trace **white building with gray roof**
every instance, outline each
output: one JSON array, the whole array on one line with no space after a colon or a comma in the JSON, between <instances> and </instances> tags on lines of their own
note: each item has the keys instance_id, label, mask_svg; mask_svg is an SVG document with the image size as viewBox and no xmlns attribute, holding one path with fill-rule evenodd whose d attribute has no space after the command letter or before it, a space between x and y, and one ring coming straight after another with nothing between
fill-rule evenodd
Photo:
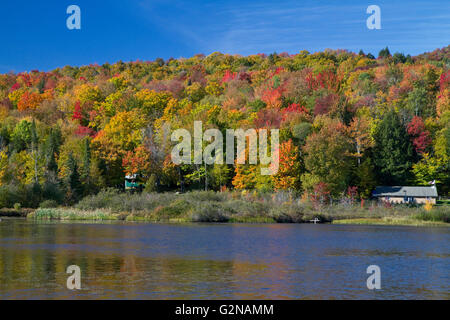
<instances>
[{"instance_id":1,"label":"white building with gray roof","mask_svg":"<svg viewBox=\"0 0 450 320\"><path fill-rule=\"evenodd\" d=\"M376 187L372 194L373 197L378 199L382 201L393 203L414 203L423 204L428 201L435 204L438 197L436 186L429 186L380 186Z\"/></svg>"}]
</instances>

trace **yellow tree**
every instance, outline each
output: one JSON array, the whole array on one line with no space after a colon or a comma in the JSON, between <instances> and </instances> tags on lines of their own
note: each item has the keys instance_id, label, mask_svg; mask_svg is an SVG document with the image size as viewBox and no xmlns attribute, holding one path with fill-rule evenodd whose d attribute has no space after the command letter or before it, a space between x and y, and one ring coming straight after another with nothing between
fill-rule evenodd
<instances>
[{"instance_id":1,"label":"yellow tree","mask_svg":"<svg viewBox=\"0 0 450 320\"><path fill-rule=\"evenodd\" d=\"M373 146L374 142L373 138L370 133L371 129L371 125L369 119L364 117L354 117L348 129L350 137L352 138L355 149L355 153L352 154L358 159L358 165L362 164L361 163L361 159L363 156L364 151Z\"/></svg>"},{"instance_id":2,"label":"yellow tree","mask_svg":"<svg viewBox=\"0 0 450 320\"><path fill-rule=\"evenodd\" d=\"M4 150L0 152L0 185L4 183L5 183L5 179L8 173L8 158L7 154L5 150Z\"/></svg>"},{"instance_id":3,"label":"yellow tree","mask_svg":"<svg viewBox=\"0 0 450 320\"><path fill-rule=\"evenodd\" d=\"M81 84L81 85L75 88L74 91L75 98L83 104L87 102L89 102L100 101L102 97L101 92L98 86L94 86L89 84Z\"/></svg>"},{"instance_id":4,"label":"yellow tree","mask_svg":"<svg viewBox=\"0 0 450 320\"><path fill-rule=\"evenodd\" d=\"M31 155L24 150L18 153L14 153L11 157L11 172L15 180L19 182L19 184L23 185L27 185L33 183L35 179L35 171L34 160ZM41 170L37 173L41 181L42 179L44 170L40 166Z\"/></svg>"},{"instance_id":5,"label":"yellow tree","mask_svg":"<svg viewBox=\"0 0 450 320\"><path fill-rule=\"evenodd\" d=\"M237 164L235 168L235 175L232 181L232 183L235 189L244 190L252 189L254 188L256 184L257 166L255 165L251 165L247 164L241 165Z\"/></svg>"},{"instance_id":6,"label":"yellow tree","mask_svg":"<svg viewBox=\"0 0 450 320\"><path fill-rule=\"evenodd\" d=\"M131 151L141 143L142 139L142 134L141 130L146 126L146 120L135 108L134 110L119 112L113 117L111 119L104 129L99 132L97 136L93 139L92 143L95 149L95 153L100 157L110 162L114 162L122 159L128 151Z\"/></svg>"},{"instance_id":7,"label":"yellow tree","mask_svg":"<svg viewBox=\"0 0 450 320\"><path fill-rule=\"evenodd\" d=\"M138 91L135 95L138 100L142 106L144 113L148 116L153 119L160 117L163 113L169 102L172 98L171 94L167 92L156 92L152 90L146 89Z\"/></svg>"}]
</instances>

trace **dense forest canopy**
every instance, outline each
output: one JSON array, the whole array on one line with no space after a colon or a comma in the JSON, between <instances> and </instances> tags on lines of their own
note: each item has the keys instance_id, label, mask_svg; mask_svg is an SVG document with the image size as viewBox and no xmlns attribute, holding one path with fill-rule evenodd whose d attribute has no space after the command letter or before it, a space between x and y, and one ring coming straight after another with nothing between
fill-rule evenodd
<instances>
[{"instance_id":1,"label":"dense forest canopy","mask_svg":"<svg viewBox=\"0 0 450 320\"><path fill-rule=\"evenodd\" d=\"M397 53L391 55L388 48L383 49L377 58L361 51L357 54L342 50L328 50L312 54L307 52L244 56L216 53L188 58L110 64L75 67L68 66L48 72L35 71L0 75L0 207L20 204L33 208L46 198L70 205L82 197L108 187L123 187L125 174L140 174L147 191L187 190L196 189L254 189L264 191L291 190L305 195L330 194L336 197L347 194L368 198L375 185L426 185L435 180L440 195L450 195L450 46L442 49L412 57ZM261 176L258 165L175 165L171 160L170 132L178 128L192 129L194 121L202 121L204 129L253 128L280 129L279 170L274 176Z\"/></svg>"}]
</instances>

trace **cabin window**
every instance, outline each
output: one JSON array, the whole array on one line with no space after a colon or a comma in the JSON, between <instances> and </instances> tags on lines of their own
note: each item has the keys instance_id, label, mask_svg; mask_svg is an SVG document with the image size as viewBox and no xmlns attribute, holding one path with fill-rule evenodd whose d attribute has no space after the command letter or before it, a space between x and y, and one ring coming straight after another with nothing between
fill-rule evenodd
<instances>
[{"instance_id":1,"label":"cabin window","mask_svg":"<svg viewBox=\"0 0 450 320\"><path fill-rule=\"evenodd\" d=\"M414 201L414 197L406 196L404 198L404 202L407 203L413 203Z\"/></svg>"}]
</instances>

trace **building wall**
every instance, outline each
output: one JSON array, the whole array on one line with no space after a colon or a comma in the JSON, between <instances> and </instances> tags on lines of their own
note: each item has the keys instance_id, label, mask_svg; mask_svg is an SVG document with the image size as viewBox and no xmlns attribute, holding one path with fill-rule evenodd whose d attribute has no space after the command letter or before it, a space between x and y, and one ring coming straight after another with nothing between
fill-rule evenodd
<instances>
[{"instance_id":1,"label":"building wall","mask_svg":"<svg viewBox=\"0 0 450 320\"><path fill-rule=\"evenodd\" d=\"M404 198L405 197L388 197L390 198L384 197L379 197L378 199L386 202L397 203L405 203ZM414 197L414 203L420 204L424 204L427 202L427 198L421 197ZM432 204L436 204L436 198L431 198L429 199L428 199Z\"/></svg>"}]
</instances>

